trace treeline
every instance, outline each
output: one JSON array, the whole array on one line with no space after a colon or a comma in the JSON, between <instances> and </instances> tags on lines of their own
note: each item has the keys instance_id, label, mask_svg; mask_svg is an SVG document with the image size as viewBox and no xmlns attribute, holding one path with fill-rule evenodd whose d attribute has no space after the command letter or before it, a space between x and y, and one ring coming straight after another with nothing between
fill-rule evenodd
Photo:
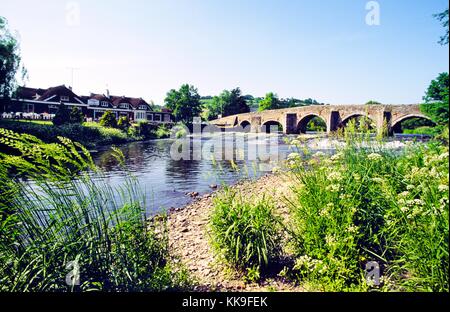
<instances>
[{"instance_id":1,"label":"treeline","mask_svg":"<svg viewBox=\"0 0 450 312\"><path fill-rule=\"evenodd\" d=\"M278 97L276 93L271 92L267 93L265 97L255 97L251 95L243 95L239 87L231 90L224 90L219 95L213 96L200 96L197 89L193 86L188 84L184 84L177 90L173 89L168 92L164 102L165 106L172 111L176 119L184 123L191 123L193 118L200 115L203 120L212 120L222 116L222 117L254 111L259 111L311 105L324 105L310 98L304 100L293 98L282 99Z\"/></svg>"}]
</instances>

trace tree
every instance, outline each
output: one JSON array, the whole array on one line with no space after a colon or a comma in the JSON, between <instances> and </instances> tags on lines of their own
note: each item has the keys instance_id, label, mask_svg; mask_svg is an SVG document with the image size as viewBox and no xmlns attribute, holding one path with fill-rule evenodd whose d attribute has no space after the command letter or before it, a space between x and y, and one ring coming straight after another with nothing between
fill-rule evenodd
<instances>
[{"instance_id":1,"label":"tree","mask_svg":"<svg viewBox=\"0 0 450 312\"><path fill-rule=\"evenodd\" d=\"M381 105L381 103L377 101L373 100L371 100L367 102L366 105Z\"/></svg>"},{"instance_id":2,"label":"tree","mask_svg":"<svg viewBox=\"0 0 450 312\"><path fill-rule=\"evenodd\" d=\"M59 126L68 123L70 123L71 117L71 113L64 104L64 103L61 102L59 106L58 110L55 115L53 119L53 123L55 126Z\"/></svg>"},{"instance_id":3,"label":"tree","mask_svg":"<svg viewBox=\"0 0 450 312\"><path fill-rule=\"evenodd\" d=\"M0 106L0 112L6 110L6 105L8 101L17 87L16 76L17 72L21 69L23 79L27 72L21 64L20 47L17 38L10 32L6 18L0 17L0 95L3 99Z\"/></svg>"},{"instance_id":4,"label":"tree","mask_svg":"<svg viewBox=\"0 0 450 312\"><path fill-rule=\"evenodd\" d=\"M165 99L165 103L166 107L170 109L177 120L182 122L185 124L191 124L193 120L193 117L199 116L201 112L202 106L201 108L200 96L197 89L195 87L188 84L184 84L177 90L173 89L168 92Z\"/></svg>"},{"instance_id":5,"label":"tree","mask_svg":"<svg viewBox=\"0 0 450 312\"><path fill-rule=\"evenodd\" d=\"M75 107L73 107L70 113L69 120L70 123L79 124L83 123L84 119L84 116L82 112L79 108Z\"/></svg>"},{"instance_id":6,"label":"tree","mask_svg":"<svg viewBox=\"0 0 450 312\"><path fill-rule=\"evenodd\" d=\"M434 14L433 16L439 20L444 28L445 28L445 32L443 36L440 37L440 39L439 43L442 45L447 45L449 42L449 11L448 9L443 12L438 14Z\"/></svg>"},{"instance_id":7,"label":"tree","mask_svg":"<svg viewBox=\"0 0 450 312\"><path fill-rule=\"evenodd\" d=\"M449 104L449 77L448 73L441 73L436 79L431 81L430 85L428 88L424 97L426 104L421 105L421 111L437 124L443 126L448 126Z\"/></svg>"},{"instance_id":8,"label":"tree","mask_svg":"<svg viewBox=\"0 0 450 312\"><path fill-rule=\"evenodd\" d=\"M223 109L223 116L227 116L249 112L250 110L249 106L247 104L246 99L242 96L240 88L236 88L232 90L230 91L232 92L227 92L227 97L224 99L225 105Z\"/></svg>"},{"instance_id":9,"label":"tree","mask_svg":"<svg viewBox=\"0 0 450 312\"><path fill-rule=\"evenodd\" d=\"M427 103L432 102L439 102L444 101L446 98L448 103L449 85L449 74L445 72L440 74L439 75L435 80L432 80L426 92L426 94L423 98Z\"/></svg>"},{"instance_id":10,"label":"tree","mask_svg":"<svg viewBox=\"0 0 450 312\"><path fill-rule=\"evenodd\" d=\"M114 113L110 111L106 111L102 116L99 121L101 126L113 128L116 128L117 126L117 122L116 117Z\"/></svg>"},{"instance_id":11,"label":"tree","mask_svg":"<svg viewBox=\"0 0 450 312\"><path fill-rule=\"evenodd\" d=\"M259 102L259 109L257 110L262 111L267 110L276 109L280 108L280 101L277 96L277 95L272 92L268 93L267 93L264 99Z\"/></svg>"}]
</instances>

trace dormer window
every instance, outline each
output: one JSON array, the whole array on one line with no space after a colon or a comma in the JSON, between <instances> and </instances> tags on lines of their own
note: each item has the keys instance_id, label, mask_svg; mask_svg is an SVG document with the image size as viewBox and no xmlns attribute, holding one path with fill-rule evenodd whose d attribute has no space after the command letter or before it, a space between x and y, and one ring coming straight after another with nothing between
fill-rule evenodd
<instances>
[{"instance_id":1,"label":"dormer window","mask_svg":"<svg viewBox=\"0 0 450 312\"><path fill-rule=\"evenodd\" d=\"M146 108L146 105L139 105L139 109L142 110L146 110L147 106Z\"/></svg>"},{"instance_id":2,"label":"dormer window","mask_svg":"<svg viewBox=\"0 0 450 312\"><path fill-rule=\"evenodd\" d=\"M68 102L69 100L69 96L60 96L60 100L63 101Z\"/></svg>"},{"instance_id":3,"label":"dormer window","mask_svg":"<svg viewBox=\"0 0 450 312\"><path fill-rule=\"evenodd\" d=\"M119 106L120 108L125 109L129 109L129 104L127 103L121 103Z\"/></svg>"},{"instance_id":4,"label":"dormer window","mask_svg":"<svg viewBox=\"0 0 450 312\"><path fill-rule=\"evenodd\" d=\"M108 107L108 102L106 101L101 101L101 106L104 107Z\"/></svg>"}]
</instances>

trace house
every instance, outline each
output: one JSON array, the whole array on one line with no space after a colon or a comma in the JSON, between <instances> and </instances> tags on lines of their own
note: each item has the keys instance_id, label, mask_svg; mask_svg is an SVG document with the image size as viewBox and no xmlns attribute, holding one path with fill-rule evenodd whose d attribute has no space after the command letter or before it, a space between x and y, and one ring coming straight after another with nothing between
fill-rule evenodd
<instances>
[{"instance_id":1,"label":"house","mask_svg":"<svg viewBox=\"0 0 450 312\"><path fill-rule=\"evenodd\" d=\"M137 98L124 96L110 96L108 89L106 94L98 94L92 93L88 96L79 96L74 93L71 88L61 84L61 86L53 87L46 89L39 89L24 87L19 87L14 98L10 102L7 112L14 115L31 116L35 118L48 119L48 116L53 117L63 102L68 108L75 107L80 109L87 119L98 121L106 110L115 113L116 117L126 116L132 121L148 121L154 123L173 123L174 119L170 111L165 110L160 112L153 111L152 106L141 98Z\"/></svg>"},{"instance_id":2,"label":"house","mask_svg":"<svg viewBox=\"0 0 450 312\"><path fill-rule=\"evenodd\" d=\"M14 98L11 101L7 111L25 113L31 113L43 115L54 115L59 108L61 102L70 107L78 107L85 114L87 114L87 103L83 102L71 89L63 85L60 86L53 87L46 89L39 89L23 87L19 87Z\"/></svg>"}]
</instances>

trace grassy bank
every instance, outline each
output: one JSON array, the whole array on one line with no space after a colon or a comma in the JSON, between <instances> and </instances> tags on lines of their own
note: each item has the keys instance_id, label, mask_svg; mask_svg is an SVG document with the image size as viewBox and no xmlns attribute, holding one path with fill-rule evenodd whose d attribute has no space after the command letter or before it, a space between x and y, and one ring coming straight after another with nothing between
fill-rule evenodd
<instances>
[{"instance_id":1,"label":"grassy bank","mask_svg":"<svg viewBox=\"0 0 450 312\"><path fill-rule=\"evenodd\" d=\"M32 135L47 143L58 143L58 137L64 137L76 141L89 148L105 145L120 144L147 139L152 139L168 137L171 131L164 126L156 126L145 123L141 123L124 130L116 128L103 127L97 123L69 124L58 126L54 126L51 122L33 121L22 121L0 120L0 128L8 129L18 133L24 133Z\"/></svg>"},{"instance_id":2,"label":"grassy bank","mask_svg":"<svg viewBox=\"0 0 450 312\"><path fill-rule=\"evenodd\" d=\"M102 173L93 163L88 151L80 144L61 138L59 143L47 144L33 136L0 129L0 146L2 151L7 147L14 151L14 156L0 153L0 260L0 291L144 291L179 290L188 286L189 280L183 268L173 262L169 253L166 220L164 216L148 220L145 210L145 199L140 192L140 188L132 177L127 177L121 187L113 188L108 184ZM118 159L123 161L123 155L115 149ZM25 182L23 178L32 179L33 186Z\"/></svg>"},{"instance_id":3,"label":"grassy bank","mask_svg":"<svg viewBox=\"0 0 450 312\"><path fill-rule=\"evenodd\" d=\"M238 193L231 196L217 196L212 205L212 214L209 220L212 244L220 261L243 276L244 280L265 279L264 272L277 269L282 258L290 257L293 263L277 270L279 275L309 290L334 291L448 291L449 257L449 208L448 193L449 187L448 143L434 142L409 146L400 152L383 149L383 142L373 142L363 149L364 138L347 135L347 146L331 157L318 153L311 156L300 141L296 140L285 171L279 174L291 178L290 196L285 197L284 204L289 211L283 222L276 223L278 212L274 210L270 197L276 190L266 190L257 199ZM380 279L366 280L367 269L380 268ZM271 243L283 234L285 243L280 254L279 245ZM306 158L299 155L306 153Z\"/></svg>"}]
</instances>

